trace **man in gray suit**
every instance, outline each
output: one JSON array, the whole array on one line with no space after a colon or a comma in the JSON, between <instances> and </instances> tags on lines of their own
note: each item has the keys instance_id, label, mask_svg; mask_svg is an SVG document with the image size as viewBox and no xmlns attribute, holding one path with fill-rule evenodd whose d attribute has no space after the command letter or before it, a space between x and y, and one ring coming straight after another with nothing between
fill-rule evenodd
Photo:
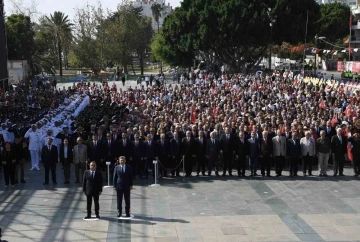
<instances>
[{"instance_id":1,"label":"man in gray suit","mask_svg":"<svg viewBox=\"0 0 360 242\"><path fill-rule=\"evenodd\" d=\"M81 137L78 137L77 140L77 144L79 145L75 145L73 148L73 162L75 169L75 175L76 179L75 183L79 183L80 179L80 169L82 174L83 173L87 170L87 160L88 162L87 153L87 146L83 144L83 141Z\"/></svg>"},{"instance_id":2,"label":"man in gray suit","mask_svg":"<svg viewBox=\"0 0 360 242\"><path fill-rule=\"evenodd\" d=\"M273 145L273 154L275 161L276 171L277 177L280 177L284 166L285 164L285 159L287 150L286 145L286 139L285 137L281 135L281 131L279 128L277 131L277 136L276 136L272 139Z\"/></svg>"},{"instance_id":3,"label":"man in gray suit","mask_svg":"<svg viewBox=\"0 0 360 242\"><path fill-rule=\"evenodd\" d=\"M306 131L305 133L305 137L301 138L300 142L301 148L301 153L303 160L303 175L306 176L307 166L308 168L308 172L309 176L312 176L312 170L313 160L316 154L315 147L315 141L313 137L311 137L311 133L310 131Z\"/></svg>"}]
</instances>

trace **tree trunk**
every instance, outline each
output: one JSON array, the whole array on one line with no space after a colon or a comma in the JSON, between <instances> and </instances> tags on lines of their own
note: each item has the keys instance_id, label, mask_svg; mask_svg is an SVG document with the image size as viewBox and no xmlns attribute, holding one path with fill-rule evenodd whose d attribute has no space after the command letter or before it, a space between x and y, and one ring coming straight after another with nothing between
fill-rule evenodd
<instances>
[{"instance_id":1,"label":"tree trunk","mask_svg":"<svg viewBox=\"0 0 360 242\"><path fill-rule=\"evenodd\" d=\"M133 71L133 74L136 75L133 64L131 61L131 67Z\"/></svg>"},{"instance_id":2,"label":"tree trunk","mask_svg":"<svg viewBox=\"0 0 360 242\"><path fill-rule=\"evenodd\" d=\"M144 74L144 62L143 53L141 52L139 52L138 55L140 65L141 73L142 77Z\"/></svg>"},{"instance_id":3,"label":"tree trunk","mask_svg":"<svg viewBox=\"0 0 360 242\"><path fill-rule=\"evenodd\" d=\"M60 76L62 77L63 73L62 72L62 63L61 52L62 54L61 46L61 42L59 34L57 34L58 47L58 51L59 65Z\"/></svg>"}]
</instances>

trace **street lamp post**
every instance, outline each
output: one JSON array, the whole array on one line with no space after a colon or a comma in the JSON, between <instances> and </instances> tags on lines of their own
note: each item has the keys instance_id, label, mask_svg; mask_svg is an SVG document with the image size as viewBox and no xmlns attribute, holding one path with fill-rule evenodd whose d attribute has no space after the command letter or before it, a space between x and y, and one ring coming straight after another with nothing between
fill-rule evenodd
<instances>
[{"instance_id":1,"label":"street lamp post","mask_svg":"<svg viewBox=\"0 0 360 242\"><path fill-rule=\"evenodd\" d=\"M272 37L273 33L273 25L276 21L274 16L273 15L272 10L269 6L267 13L270 21L269 25L270 27L270 35L269 52L269 61L268 59L269 65L269 69L271 70L272 65L271 61L272 63L272 47L273 35Z\"/></svg>"},{"instance_id":2,"label":"street lamp post","mask_svg":"<svg viewBox=\"0 0 360 242\"><path fill-rule=\"evenodd\" d=\"M314 69L315 75L316 77L317 71L317 49L318 39L321 40L326 39L326 37L319 37L316 33L315 40L315 54Z\"/></svg>"},{"instance_id":3,"label":"street lamp post","mask_svg":"<svg viewBox=\"0 0 360 242\"><path fill-rule=\"evenodd\" d=\"M8 87L7 83L8 81L7 59L7 51L6 36L5 21L4 4L4 0L0 0L0 54L0 82L1 86L3 89L3 91L6 91Z\"/></svg>"}]
</instances>

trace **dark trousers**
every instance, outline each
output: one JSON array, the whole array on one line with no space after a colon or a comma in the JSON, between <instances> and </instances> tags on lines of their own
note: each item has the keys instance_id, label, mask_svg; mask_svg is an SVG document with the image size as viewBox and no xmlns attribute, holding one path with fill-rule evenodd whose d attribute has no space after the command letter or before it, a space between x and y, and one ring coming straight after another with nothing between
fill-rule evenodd
<instances>
[{"instance_id":1,"label":"dark trousers","mask_svg":"<svg viewBox=\"0 0 360 242\"><path fill-rule=\"evenodd\" d=\"M149 168L151 168L153 173L154 173L153 164L154 157L148 157L147 156L146 161L144 165L144 174L147 179L148 175Z\"/></svg>"},{"instance_id":2,"label":"dark trousers","mask_svg":"<svg viewBox=\"0 0 360 242\"><path fill-rule=\"evenodd\" d=\"M76 163L74 164L75 170L75 174L76 182L79 182L80 180L80 169L81 171L82 175L85 171L87 167L87 164L85 163Z\"/></svg>"},{"instance_id":3,"label":"dark trousers","mask_svg":"<svg viewBox=\"0 0 360 242\"><path fill-rule=\"evenodd\" d=\"M63 166L64 178L65 182L69 182L70 180L70 173L71 165L67 159L64 159Z\"/></svg>"},{"instance_id":4,"label":"dark trousers","mask_svg":"<svg viewBox=\"0 0 360 242\"><path fill-rule=\"evenodd\" d=\"M257 173L257 169L258 157L255 156L253 157L250 156L248 160L249 162L249 167L251 174L252 175Z\"/></svg>"},{"instance_id":5,"label":"dark trousers","mask_svg":"<svg viewBox=\"0 0 360 242\"><path fill-rule=\"evenodd\" d=\"M193 163L193 157L189 156L185 156L184 158L185 166L185 171L186 175L191 175L192 171Z\"/></svg>"},{"instance_id":6,"label":"dark trousers","mask_svg":"<svg viewBox=\"0 0 360 242\"><path fill-rule=\"evenodd\" d=\"M229 174L232 174L232 169L233 157L233 153L232 151L228 151L223 153L223 175L224 173L225 175L227 170Z\"/></svg>"},{"instance_id":7,"label":"dark trousers","mask_svg":"<svg viewBox=\"0 0 360 242\"><path fill-rule=\"evenodd\" d=\"M20 179L22 182L24 179L24 173L25 159L22 159L18 161L18 164L15 169L15 181L17 182L19 181L18 177L19 178L18 174L19 172L19 168L20 170Z\"/></svg>"},{"instance_id":8,"label":"dark trousers","mask_svg":"<svg viewBox=\"0 0 360 242\"><path fill-rule=\"evenodd\" d=\"M353 155L353 159L354 173L360 175L360 155L354 154Z\"/></svg>"},{"instance_id":9,"label":"dark trousers","mask_svg":"<svg viewBox=\"0 0 360 242\"><path fill-rule=\"evenodd\" d=\"M15 184L15 166L14 164L10 164L8 165L3 165L3 171L4 175L5 185L9 185L9 180L12 186L13 185Z\"/></svg>"},{"instance_id":10,"label":"dark trousers","mask_svg":"<svg viewBox=\"0 0 360 242\"><path fill-rule=\"evenodd\" d=\"M52 181L55 182L56 182L56 165L55 163L51 164L44 163L46 164L44 164L45 172L45 182L48 183L49 181L49 174L51 170Z\"/></svg>"},{"instance_id":11,"label":"dark trousers","mask_svg":"<svg viewBox=\"0 0 360 242\"><path fill-rule=\"evenodd\" d=\"M275 156L275 160L276 172L277 175L282 175L282 173L285 163L285 157L283 156Z\"/></svg>"},{"instance_id":12,"label":"dark trousers","mask_svg":"<svg viewBox=\"0 0 360 242\"><path fill-rule=\"evenodd\" d=\"M177 168L172 170L171 173L174 176L176 172L176 175L179 176L180 172L180 167L182 167L182 163L181 165L179 164L181 160L181 156L178 154L174 156L170 156L169 160L169 164L170 163L172 168L178 167Z\"/></svg>"},{"instance_id":13,"label":"dark trousers","mask_svg":"<svg viewBox=\"0 0 360 242\"><path fill-rule=\"evenodd\" d=\"M164 174L162 175L167 176L167 169L165 168L169 168L168 160L168 156L166 155L159 155L159 160L161 164L158 164L159 170L159 175Z\"/></svg>"},{"instance_id":14,"label":"dark trousers","mask_svg":"<svg viewBox=\"0 0 360 242\"><path fill-rule=\"evenodd\" d=\"M116 189L117 193L117 208L119 213L122 214L122 202L124 196L125 202L125 210L126 214L130 214L130 190L128 189Z\"/></svg>"},{"instance_id":15,"label":"dark trousers","mask_svg":"<svg viewBox=\"0 0 360 242\"><path fill-rule=\"evenodd\" d=\"M312 173L313 157L314 156L307 155L305 156L303 156L303 170L304 174L306 174L307 169L310 176Z\"/></svg>"},{"instance_id":16,"label":"dark trousers","mask_svg":"<svg viewBox=\"0 0 360 242\"><path fill-rule=\"evenodd\" d=\"M218 168L218 157L214 156L210 156L209 158L208 156L208 172L210 175L213 169L214 166L215 168L215 172L218 172L219 168L218 170L219 166Z\"/></svg>"},{"instance_id":17,"label":"dark trousers","mask_svg":"<svg viewBox=\"0 0 360 242\"><path fill-rule=\"evenodd\" d=\"M206 157L203 155L198 155L197 158L197 174L201 173L199 172L202 171L200 172L205 173L205 171Z\"/></svg>"},{"instance_id":18,"label":"dark trousers","mask_svg":"<svg viewBox=\"0 0 360 242\"><path fill-rule=\"evenodd\" d=\"M290 157L289 160L289 166L290 176L297 175L298 170L299 158L297 157Z\"/></svg>"},{"instance_id":19,"label":"dark trousers","mask_svg":"<svg viewBox=\"0 0 360 242\"><path fill-rule=\"evenodd\" d=\"M266 171L266 175L268 175L269 177L271 170L271 157L268 155L266 155L260 158L261 169L261 173L264 177L265 173L265 169Z\"/></svg>"},{"instance_id":20,"label":"dark trousers","mask_svg":"<svg viewBox=\"0 0 360 242\"><path fill-rule=\"evenodd\" d=\"M245 175L246 165L246 160L247 160L245 156L240 156L239 158L238 156L237 163L237 169L238 175L243 175L243 176Z\"/></svg>"},{"instance_id":21,"label":"dark trousers","mask_svg":"<svg viewBox=\"0 0 360 242\"><path fill-rule=\"evenodd\" d=\"M99 203L99 194L93 194L91 195L86 195L87 197L87 216L91 217L92 200L94 200L95 208L95 214L98 215L99 215L99 208L100 210Z\"/></svg>"},{"instance_id":22,"label":"dark trousers","mask_svg":"<svg viewBox=\"0 0 360 242\"><path fill-rule=\"evenodd\" d=\"M334 165L334 174L336 174L337 176L338 171L341 176L343 173L344 166L345 160L345 159L344 155L340 155L336 156L335 154Z\"/></svg>"}]
</instances>

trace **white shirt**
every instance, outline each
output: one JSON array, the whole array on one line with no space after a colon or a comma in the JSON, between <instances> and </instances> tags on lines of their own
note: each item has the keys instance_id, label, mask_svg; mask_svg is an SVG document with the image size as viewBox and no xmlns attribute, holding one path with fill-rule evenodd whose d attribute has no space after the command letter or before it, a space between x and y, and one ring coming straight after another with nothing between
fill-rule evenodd
<instances>
[{"instance_id":1,"label":"white shirt","mask_svg":"<svg viewBox=\"0 0 360 242\"><path fill-rule=\"evenodd\" d=\"M29 145L28 149L31 150L39 150L39 144L41 136L40 137L39 132L35 131L31 131L33 130L31 129L30 128L24 136L25 138L29 138Z\"/></svg>"}]
</instances>

